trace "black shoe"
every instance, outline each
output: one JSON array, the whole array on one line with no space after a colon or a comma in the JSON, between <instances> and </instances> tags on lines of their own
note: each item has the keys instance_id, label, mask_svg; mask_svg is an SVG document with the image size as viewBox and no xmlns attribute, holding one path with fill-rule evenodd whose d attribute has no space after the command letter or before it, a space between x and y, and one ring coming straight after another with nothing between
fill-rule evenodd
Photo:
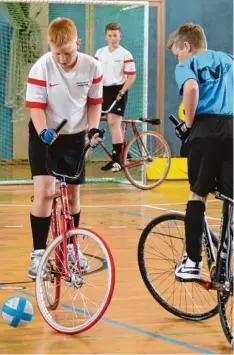
<instances>
[{"instance_id":1,"label":"black shoe","mask_svg":"<svg viewBox=\"0 0 234 355\"><path fill-rule=\"evenodd\" d=\"M101 167L101 170L106 171L108 171L112 169L113 161L109 161L105 166Z\"/></svg>"}]
</instances>

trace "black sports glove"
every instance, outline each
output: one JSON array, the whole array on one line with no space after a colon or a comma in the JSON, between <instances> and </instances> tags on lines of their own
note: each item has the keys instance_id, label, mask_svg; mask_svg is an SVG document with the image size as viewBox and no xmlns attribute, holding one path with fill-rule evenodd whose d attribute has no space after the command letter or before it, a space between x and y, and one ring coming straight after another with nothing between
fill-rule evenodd
<instances>
[{"instance_id":1,"label":"black sports glove","mask_svg":"<svg viewBox=\"0 0 234 355\"><path fill-rule=\"evenodd\" d=\"M104 133L103 130L100 130L96 128L93 128L89 130L88 133L88 137L90 141L92 137L97 133L99 133L99 137L102 138Z\"/></svg>"},{"instance_id":2,"label":"black sports glove","mask_svg":"<svg viewBox=\"0 0 234 355\"><path fill-rule=\"evenodd\" d=\"M175 131L176 136L181 139L182 142L185 142L187 139L190 133L190 131L191 129L187 127L185 123L184 122L180 123L180 124L176 126Z\"/></svg>"}]
</instances>

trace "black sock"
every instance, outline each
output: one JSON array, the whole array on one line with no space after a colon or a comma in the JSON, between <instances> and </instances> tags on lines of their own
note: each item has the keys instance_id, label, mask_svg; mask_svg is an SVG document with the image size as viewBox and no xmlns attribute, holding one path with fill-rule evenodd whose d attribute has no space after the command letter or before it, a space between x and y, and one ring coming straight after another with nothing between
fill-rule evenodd
<instances>
[{"instance_id":1,"label":"black sock","mask_svg":"<svg viewBox=\"0 0 234 355\"><path fill-rule=\"evenodd\" d=\"M202 258L201 259L202 247L202 236L204 231L205 221L204 219L205 205L202 201L192 200L187 202L187 206L185 218L185 223L186 245L186 249L188 256L192 261L196 262L200 262Z\"/></svg>"},{"instance_id":2,"label":"black sock","mask_svg":"<svg viewBox=\"0 0 234 355\"><path fill-rule=\"evenodd\" d=\"M50 225L51 216L45 217L38 217L31 214L30 215L30 219L32 232L33 242L33 246L34 250L42 249L46 249L46 244L49 231Z\"/></svg>"},{"instance_id":3,"label":"black sock","mask_svg":"<svg viewBox=\"0 0 234 355\"><path fill-rule=\"evenodd\" d=\"M115 143L117 144L113 144L112 156L112 160L115 161L116 161L120 162L121 160L121 156L123 143Z\"/></svg>"},{"instance_id":4,"label":"black sock","mask_svg":"<svg viewBox=\"0 0 234 355\"><path fill-rule=\"evenodd\" d=\"M81 212L80 212L76 214L71 214L71 215L73 218L74 223L74 227L77 227L75 228L79 227L80 215ZM70 239L69 237L67 243L70 244L72 243L71 237Z\"/></svg>"},{"instance_id":5,"label":"black sock","mask_svg":"<svg viewBox=\"0 0 234 355\"><path fill-rule=\"evenodd\" d=\"M70 215L72 216L74 221L74 225L76 228L79 227L80 215L81 212L78 213Z\"/></svg>"}]
</instances>

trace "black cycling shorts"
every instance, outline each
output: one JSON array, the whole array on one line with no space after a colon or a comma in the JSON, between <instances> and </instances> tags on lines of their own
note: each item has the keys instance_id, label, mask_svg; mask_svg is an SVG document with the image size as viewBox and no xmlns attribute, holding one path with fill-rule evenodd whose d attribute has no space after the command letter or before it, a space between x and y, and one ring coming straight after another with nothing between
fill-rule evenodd
<instances>
[{"instance_id":1,"label":"black cycling shorts","mask_svg":"<svg viewBox=\"0 0 234 355\"><path fill-rule=\"evenodd\" d=\"M29 146L28 144L29 159L32 176L49 175L47 168L48 159L47 158L47 151L48 147L51 158L51 167L55 172L65 174L69 176L75 176L80 160L81 154L85 145L85 130L79 133L66 135L59 135L53 144L49 146L42 142L35 129L32 121L30 119L29 126ZM67 180L67 183L77 185L85 183L85 171L84 164L79 178L73 181L71 180Z\"/></svg>"},{"instance_id":2,"label":"black cycling shorts","mask_svg":"<svg viewBox=\"0 0 234 355\"><path fill-rule=\"evenodd\" d=\"M205 197L216 188L225 195L233 199L233 140L229 139L213 138L209 137L207 138L196 138L190 143L190 147L188 155L188 176L190 184L190 190L200 196Z\"/></svg>"}]
</instances>

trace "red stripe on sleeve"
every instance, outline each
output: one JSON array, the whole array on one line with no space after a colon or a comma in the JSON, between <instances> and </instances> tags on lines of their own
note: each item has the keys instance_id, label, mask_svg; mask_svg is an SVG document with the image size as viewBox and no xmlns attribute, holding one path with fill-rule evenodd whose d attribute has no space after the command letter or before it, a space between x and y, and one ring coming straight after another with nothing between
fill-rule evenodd
<instances>
[{"instance_id":1,"label":"red stripe on sleeve","mask_svg":"<svg viewBox=\"0 0 234 355\"><path fill-rule=\"evenodd\" d=\"M45 109L47 104L45 103L40 102L36 102L26 101L25 104L26 107L31 108L36 108Z\"/></svg>"},{"instance_id":2,"label":"red stripe on sleeve","mask_svg":"<svg viewBox=\"0 0 234 355\"><path fill-rule=\"evenodd\" d=\"M132 59L128 60L125 60L124 63L128 63L133 62L135 61Z\"/></svg>"},{"instance_id":3,"label":"red stripe on sleeve","mask_svg":"<svg viewBox=\"0 0 234 355\"><path fill-rule=\"evenodd\" d=\"M103 75L99 76L101 77L95 78L94 77L92 84L96 84L101 82L103 78Z\"/></svg>"},{"instance_id":4,"label":"red stripe on sleeve","mask_svg":"<svg viewBox=\"0 0 234 355\"><path fill-rule=\"evenodd\" d=\"M44 87L46 87L47 86L46 81L32 78L28 78L28 83L39 86Z\"/></svg>"},{"instance_id":5,"label":"red stripe on sleeve","mask_svg":"<svg viewBox=\"0 0 234 355\"><path fill-rule=\"evenodd\" d=\"M88 103L94 104L98 105L96 104L102 104L103 102L103 98L92 98L88 97Z\"/></svg>"},{"instance_id":6,"label":"red stripe on sleeve","mask_svg":"<svg viewBox=\"0 0 234 355\"><path fill-rule=\"evenodd\" d=\"M97 57L93 57L97 60L99 60L99 58Z\"/></svg>"},{"instance_id":7,"label":"red stripe on sleeve","mask_svg":"<svg viewBox=\"0 0 234 355\"><path fill-rule=\"evenodd\" d=\"M135 70L134 72L124 71L124 74L128 75L132 75L136 74Z\"/></svg>"}]
</instances>

